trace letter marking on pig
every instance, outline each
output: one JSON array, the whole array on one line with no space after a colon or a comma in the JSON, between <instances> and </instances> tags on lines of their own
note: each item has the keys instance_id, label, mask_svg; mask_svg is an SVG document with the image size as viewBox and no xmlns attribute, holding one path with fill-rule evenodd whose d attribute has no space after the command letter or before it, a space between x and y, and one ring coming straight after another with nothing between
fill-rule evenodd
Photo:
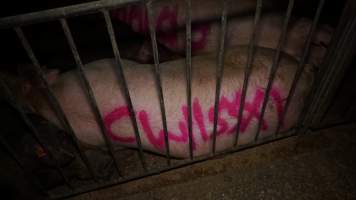
<instances>
[{"instance_id":1,"label":"letter marking on pig","mask_svg":"<svg viewBox=\"0 0 356 200\"><path fill-rule=\"evenodd\" d=\"M219 127L217 131L217 136L225 134L232 134L236 132L237 124L235 123L232 128L229 125L228 121L222 117L223 110L233 119L237 118L239 106L240 106L241 92L237 91L234 98L231 101L223 95L220 99L219 108L219 117L217 122ZM240 132L244 133L247 129L253 119L258 120L262 103L263 103L264 93L264 89L256 89L254 98L253 98L252 102L245 101L244 112L241 122ZM135 142L135 137L123 137L113 133L111 126L116 123L124 117L129 117L129 112L126 106L122 106L117 108L105 116L104 121L110 137L115 141L126 143L131 143ZM158 135L153 132L149 119L149 115L145 109L138 112L138 119L144 133L149 141L156 149L160 150L164 149L164 133L163 129L159 131ZM205 123L205 117L198 98L194 98L192 108L193 120L193 126L197 126L201 137L205 142L210 140L210 136L208 135ZM187 129L188 118L187 105L183 105L181 108L182 114L184 118L178 122L178 127L180 131L180 134L173 133L168 130L168 139L173 142L186 143L188 142L188 127ZM277 89L272 88L270 95L272 101L275 106L278 118L278 123L283 123L281 120L284 107L282 98ZM210 123L213 124L214 118L214 106L211 106L208 111L207 116ZM264 118L261 127L263 131L268 130L268 125ZM193 133L193 150L196 149L196 141Z\"/></svg>"}]
</instances>

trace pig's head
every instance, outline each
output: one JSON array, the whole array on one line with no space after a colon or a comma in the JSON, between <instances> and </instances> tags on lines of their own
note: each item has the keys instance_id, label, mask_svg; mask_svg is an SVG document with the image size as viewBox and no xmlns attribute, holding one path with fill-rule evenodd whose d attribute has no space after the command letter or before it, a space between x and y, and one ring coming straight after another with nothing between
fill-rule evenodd
<instances>
[{"instance_id":1,"label":"pig's head","mask_svg":"<svg viewBox=\"0 0 356 200\"><path fill-rule=\"evenodd\" d=\"M319 25L316 29L312 38L310 50L309 55L307 59L307 63L317 66L321 64L326 53L332 37L333 30L330 26L326 25ZM297 55L297 59L301 59L304 51L304 46L310 31L312 25L312 21L310 19L302 18L295 21L291 26L289 32L289 36L287 40L287 51L292 51L292 55Z\"/></svg>"},{"instance_id":2,"label":"pig's head","mask_svg":"<svg viewBox=\"0 0 356 200\"><path fill-rule=\"evenodd\" d=\"M37 76L37 73L33 70L33 66L28 64L23 64L18 66L17 72L0 72L0 77L6 84L17 102L29 108L30 110L35 111L36 109L36 105L41 101L43 101L43 97L40 91L44 88ZM60 70L54 69L46 69L46 67L43 67L45 78L50 86L56 81Z\"/></svg>"}]
</instances>

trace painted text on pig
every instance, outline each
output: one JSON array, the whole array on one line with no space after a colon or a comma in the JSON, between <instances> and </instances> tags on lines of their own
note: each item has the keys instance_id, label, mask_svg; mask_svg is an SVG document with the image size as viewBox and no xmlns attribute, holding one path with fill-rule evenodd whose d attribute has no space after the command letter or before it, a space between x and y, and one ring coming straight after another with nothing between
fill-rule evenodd
<instances>
[{"instance_id":1,"label":"painted text on pig","mask_svg":"<svg viewBox=\"0 0 356 200\"><path fill-rule=\"evenodd\" d=\"M218 127L217 133L217 137L219 137L236 133L238 110L240 105L241 91L236 91L231 100L229 100L226 96L222 95L219 102L217 123ZM192 109L192 126L198 128L200 136L203 142L208 142L210 141L212 134L208 134L206 120L213 125L214 119L214 105L210 106L208 110L204 113L199 100L196 96L193 100ZM124 118L129 116L129 111L126 105L122 105L105 115L104 122L109 135L112 140L123 143L134 143L137 139L133 136L123 136L119 133L114 133L112 127L114 123L118 123ZM258 120L265 93L263 89L257 88L252 101L245 101L244 109L240 127L240 133L244 134L253 119ZM164 150L164 132L162 128L158 133L154 133L151 126L149 113L145 109L135 112L141 127L150 144L154 146L158 150ZM172 131L168 131L168 138L170 142L183 143L188 143L188 108L186 104L181 106L182 119L178 121L177 125L180 131L180 134L174 133ZM278 123L282 123L282 115L284 107L282 98L279 90L273 87L269 95L276 110L278 121ZM226 112L228 116L236 119L234 124L229 124L227 120L222 117L222 112ZM263 118L261 130L266 131L269 127L268 123ZM197 146L196 137L193 133L193 151Z\"/></svg>"}]
</instances>

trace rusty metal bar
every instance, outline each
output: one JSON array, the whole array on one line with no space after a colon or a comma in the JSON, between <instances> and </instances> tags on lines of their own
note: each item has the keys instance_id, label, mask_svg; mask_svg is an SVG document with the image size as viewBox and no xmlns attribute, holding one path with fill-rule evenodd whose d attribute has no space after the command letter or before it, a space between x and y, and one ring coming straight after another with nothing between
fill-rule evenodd
<instances>
[{"instance_id":1,"label":"rusty metal bar","mask_svg":"<svg viewBox=\"0 0 356 200\"><path fill-rule=\"evenodd\" d=\"M219 52L217 60L216 77L216 83L214 111L214 124L213 128L212 153L215 154L216 150L217 125L218 118L219 112L219 104L221 88L221 84L223 76L224 68L225 48L226 35L227 23L228 0L224 0L221 18L220 40L219 43Z\"/></svg>"},{"instance_id":2,"label":"rusty metal bar","mask_svg":"<svg viewBox=\"0 0 356 200\"><path fill-rule=\"evenodd\" d=\"M193 145L192 118L192 80L192 60L191 37L191 24L192 20L191 19L192 11L191 4L191 0L186 0L186 8L187 12L186 17L186 65L186 77L187 97L188 117L188 123L189 143L189 156L191 160L192 160L194 156L193 151Z\"/></svg>"},{"instance_id":3,"label":"rusty metal bar","mask_svg":"<svg viewBox=\"0 0 356 200\"><path fill-rule=\"evenodd\" d=\"M35 127L31 121L27 116L23 110L20 105L17 104L15 98L13 94L7 86L1 79L0 83L4 89L5 94L10 101L11 104L15 110L19 113L22 120L29 129L32 136L41 147L42 148L47 152L49 157L52 158L55 164L55 167L63 179L66 185L67 185L72 191L73 187L68 179L65 175L63 171L60 167L57 160L54 156L53 152L48 148L42 140L39 135L40 135Z\"/></svg>"},{"instance_id":4,"label":"rusty metal bar","mask_svg":"<svg viewBox=\"0 0 356 200\"><path fill-rule=\"evenodd\" d=\"M274 59L272 65L269 76L268 81L267 87L265 91L263 104L262 105L261 111L258 122L257 131L255 137L255 142L257 141L259 136L261 127L269 97L270 92L272 88L273 83L279 64L281 52L286 39L288 26L294 5L294 0L289 0L286 16L284 20L284 21L280 38L278 44Z\"/></svg>"},{"instance_id":5,"label":"rusty metal bar","mask_svg":"<svg viewBox=\"0 0 356 200\"><path fill-rule=\"evenodd\" d=\"M2 18L0 20L0 29L9 28L19 26L27 25L44 22L50 21L58 19L86 14L96 12L101 9L108 8L113 8L121 6L125 4L139 2L139 0L101 0L99 1L93 1L88 3L84 3L60 8L49 9L47 10L35 12L13 16Z\"/></svg>"},{"instance_id":6,"label":"rusty metal bar","mask_svg":"<svg viewBox=\"0 0 356 200\"><path fill-rule=\"evenodd\" d=\"M77 49L74 41L69 27L65 19L60 19L60 22L64 31L64 32L73 55L77 66L77 71L80 80L83 85L83 89L87 97L100 129L106 145L108 147L109 153L113 160L115 165L115 167L119 176L121 176L117 159L115 157L113 147L109 138L108 137L102 117L93 93L92 89L88 80L85 74L79 53Z\"/></svg>"},{"instance_id":7,"label":"rusty metal bar","mask_svg":"<svg viewBox=\"0 0 356 200\"><path fill-rule=\"evenodd\" d=\"M306 40L304 44L304 51L301 59L298 65L297 70L293 79L291 87L289 91L282 115L282 117L278 124L277 128L274 134L275 135L277 135L281 128L284 122L289 106L295 92L297 85L298 82L304 70L305 65L309 54L313 36L315 32L317 24L318 24L321 12L325 2L325 0L320 0L313 21Z\"/></svg>"},{"instance_id":8,"label":"rusty metal bar","mask_svg":"<svg viewBox=\"0 0 356 200\"><path fill-rule=\"evenodd\" d=\"M234 147L238 146L238 142L240 131L241 123L243 115L244 108L246 96L249 80L252 70L252 65L255 52L257 30L259 23L261 15L263 2L262 0L257 0L256 9L254 20L254 24L251 37L250 40L248 49L248 53L247 62L244 74L244 78L242 92L240 102L239 111L237 119L237 125L236 134L234 142Z\"/></svg>"},{"instance_id":9,"label":"rusty metal bar","mask_svg":"<svg viewBox=\"0 0 356 200\"><path fill-rule=\"evenodd\" d=\"M136 143L138 147L139 151L138 153L140 160L140 161L144 170L147 171L146 164L144 158L142 145L140 135L138 128L136 117L131 98L126 79L124 75L123 66L115 35L110 16L107 10L102 10L105 20L108 32L113 50L117 67L114 68L116 74L118 78L119 84L122 88L124 92L124 95L127 106L130 114L130 118L133 126L136 139Z\"/></svg>"},{"instance_id":10,"label":"rusty metal bar","mask_svg":"<svg viewBox=\"0 0 356 200\"><path fill-rule=\"evenodd\" d=\"M69 135L72 140L77 151L78 151L79 155L83 162L86 166L91 176L96 180L96 177L94 171L89 162L88 159L84 153L75 134L59 103L45 78L45 74L41 68L39 63L33 51L22 30L20 27L15 27L15 31L21 42L23 46L33 65L33 67L36 72L36 74L41 83L41 87L42 87L49 104L55 113L57 117Z\"/></svg>"},{"instance_id":11,"label":"rusty metal bar","mask_svg":"<svg viewBox=\"0 0 356 200\"><path fill-rule=\"evenodd\" d=\"M168 132L166 116L165 106L163 94L162 84L160 75L159 56L158 50L157 43L155 28L155 24L153 16L152 5L152 1L150 0L142 0L145 4L147 11L149 26L150 34L152 45L154 60L154 72L156 85L159 98L161 114L163 130L164 134L165 146L166 153L167 163L169 166L171 164L170 155Z\"/></svg>"}]
</instances>

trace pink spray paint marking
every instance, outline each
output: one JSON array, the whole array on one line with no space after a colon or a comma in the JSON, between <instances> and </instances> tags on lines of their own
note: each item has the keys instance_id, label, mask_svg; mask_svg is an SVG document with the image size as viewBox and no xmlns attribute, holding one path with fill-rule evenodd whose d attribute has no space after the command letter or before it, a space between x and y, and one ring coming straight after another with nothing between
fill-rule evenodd
<instances>
[{"instance_id":1,"label":"pink spray paint marking","mask_svg":"<svg viewBox=\"0 0 356 200\"><path fill-rule=\"evenodd\" d=\"M201 136L205 142L206 141L209 139L204 121L204 117L201 106L200 105L199 100L196 98L195 97L193 102L192 109L192 114L199 128Z\"/></svg>"},{"instance_id":2,"label":"pink spray paint marking","mask_svg":"<svg viewBox=\"0 0 356 200\"><path fill-rule=\"evenodd\" d=\"M146 111L141 111L139 114L139 120L146 135L150 143L155 147L160 150L164 149L164 131L162 130L159 131L158 136L155 136L149 122L148 115ZM188 132L185 125L185 127L182 126L182 122L179 122L179 127L181 131L181 135L177 135L172 133L173 132L168 131L168 139L171 141L180 142L184 143L187 142L188 136Z\"/></svg>"},{"instance_id":3,"label":"pink spray paint marking","mask_svg":"<svg viewBox=\"0 0 356 200\"><path fill-rule=\"evenodd\" d=\"M283 118L282 120L283 116L284 106L283 100L279 92L274 88L272 88L270 94L270 95L276 106L277 111L278 115L278 120L281 125L282 128L284 124Z\"/></svg>"},{"instance_id":4,"label":"pink spray paint marking","mask_svg":"<svg viewBox=\"0 0 356 200\"><path fill-rule=\"evenodd\" d=\"M111 14L113 18L125 23L129 25L134 31L139 33L146 34L149 32L149 26L147 12L145 6L135 5L131 5L123 8L117 9L112 11ZM155 21L155 30L158 32L166 32L174 30L178 27L177 22L177 14L178 6L163 6L158 12L157 17Z\"/></svg>"},{"instance_id":5,"label":"pink spray paint marking","mask_svg":"<svg viewBox=\"0 0 356 200\"><path fill-rule=\"evenodd\" d=\"M221 114L224 110L235 122L237 116L240 103L241 96L240 92L236 92L234 97L231 101L224 96L221 97L218 108L219 116L217 123L219 127L217 131L218 136L225 134L231 134L236 132L236 125L235 123L231 129L227 120L222 118ZM261 107L264 96L264 90L258 88L252 101L252 102L245 101L244 112L241 120L240 133L244 133L247 129L253 119L259 119ZM123 137L113 133L112 128L113 123L120 121L124 117L129 117L129 112L126 106L121 106L105 116L104 121L108 134L113 140L125 143L131 143L135 141L135 137ZM164 149L164 133L162 129L156 135L153 131L149 119L149 115L145 110L141 110L138 116L141 126L150 144L152 144L156 149L160 150ZM193 125L198 127L201 137L206 143L210 138L206 128L205 117L202 108L198 99L194 98L192 107ZM180 134L174 134L168 130L168 137L169 141L173 141L179 143L188 143L188 130L187 126L188 122L188 113L187 106L183 104L181 111L184 118L178 122L178 129L180 130ZM279 123L281 123L283 110L284 110L282 97L276 88L272 88L270 95L276 108ZM214 119L214 106L211 106L208 111L207 115L210 123L213 123ZM262 124L262 130L268 130L268 125L264 118ZM196 139L193 133L193 150L196 149Z\"/></svg>"},{"instance_id":6,"label":"pink spray paint marking","mask_svg":"<svg viewBox=\"0 0 356 200\"><path fill-rule=\"evenodd\" d=\"M218 125L220 125L222 126L221 130L218 130L217 132L217 136L226 132L229 134L234 132L230 130L231 131L228 131L229 127L228 128L228 124L225 119L221 119L221 115L223 110L226 110L229 116L233 117L233 119L236 119L240 102L240 92L236 92L235 97L232 101L230 101L224 96L221 97L219 102L218 111ZM214 107L211 107L209 111L209 119L212 124L214 121Z\"/></svg>"},{"instance_id":7,"label":"pink spray paint marking","mask_svg":"<svg viewBox=\"0 0 356 200\"><path fill-rule=\"evenodd\" d=\"M143 6L135 5L131 5L129 6L111 11L111 14L113 18L125 23L131 26L131 27L135 32L142 33L147 33L148 31L148 22L146 10Z\"/></svg>"},{"instance_id":8,"label":"pink spray paint marking","mask_svg":"<svg viewBox=\"0 0 356 200\"><path fill-rule=\"evenodd\" d=\"M160 32L157 37L159 41L167 46L168 48L175 49L177 48L177 44L178 36L176 30L178 26L177 19L177 10L178 10L177 6L164 6L158 16L156 22L156 30Z\"/></svg>"},{"instance_id":9,"label":"pink spray paint marking","mask_svg":"<svg viewBox=\"0 0 356 200\"><path fill-rule=\"evenodd\" d=\"M172 5L170 6L163 6L158 12L157 17L155 21L155 29L157 33L157 40L163 44L167 47L171 49L178 50L178 35L177 31L178 27L177 15L178 13L178 5ZM149 33L147 13L145 7L137 5L131 5L124 8L117 9L112 11L111 14L113 18L123 22L131 26L132 30L139 33L144 34ZM193 24L192 27L192 52L205 48L207 41L210 29L210 24ZM179 49L180 51L185 49Z\"/></svg>"},{"instance_id":10,"label":"pink spray paint marking","mask_svg":"<svg viewBox=\"0 0 356 200\"><path fill-rule=\"evenodd\" d=\"M182 106L182 112L184 116L185 121L181 121L179 122L179 126L180 130L182 133L183 134L188 136L189 135L188 124L187 126L188 122L188 107L186 106ZM194 132L193 128L192 131L192 145L194 151L196 147ZM192 124L193 126L193 121Z\"/></svg>"},{"instance_id":11,"label":"pink spray paint marking","mask_svg":"<svg viewBox=\"0 0 356 200\"><path fill-rule=\"evenodd\" d=\"M129 111L127 107L128 106L122 106L118 108L117 108L113 111L107 115L105 116L104 121L107 132L109 136L110 137L115 141L126 143L131 143L136 141L135 138L136 137L124 137L117 135L119 134L114 134L111 127L112 127L113 123L118 122L124 117L129 117Z\"/></svg>"},{"instance_id":12,"label":"pink spray paint marking","mask_svg":"<svg viewBox=\"0 0 356 200\"><path fill-rule=\"evenodd\" d=\"M200 36L199 37L193 38L192 41L192 50L194 54L194 51L201 50L205 48L210 30L210 25L208 24L199 24L197 25L192 25L192 32L193 36L196 35Z\"/></svg>"}]
</instances>

